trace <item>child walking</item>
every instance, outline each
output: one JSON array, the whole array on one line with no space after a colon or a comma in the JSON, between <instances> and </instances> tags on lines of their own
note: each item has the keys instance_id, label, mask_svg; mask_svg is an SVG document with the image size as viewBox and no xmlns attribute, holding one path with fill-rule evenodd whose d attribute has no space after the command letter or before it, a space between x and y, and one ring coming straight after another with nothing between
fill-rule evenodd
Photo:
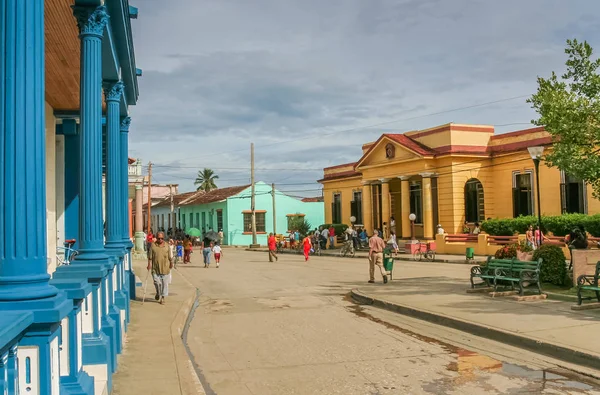
<instances>
[{"instance_id":1,"label":"child walking","mask_svg":"<svg viewBox=\"0 0 600 395\"><path fill-rule=\"evenodd\" d=\"M216 264L216 267L219 268L220 260L222 254L222 250L220 246L219 242L218 242L213 246L212 251L213 252Z\"/></svg>"}]
</instances>

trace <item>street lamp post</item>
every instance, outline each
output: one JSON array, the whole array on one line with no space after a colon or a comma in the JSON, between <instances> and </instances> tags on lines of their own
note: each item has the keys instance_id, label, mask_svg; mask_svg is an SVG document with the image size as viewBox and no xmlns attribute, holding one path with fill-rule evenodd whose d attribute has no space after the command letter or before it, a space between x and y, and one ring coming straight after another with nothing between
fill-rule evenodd
<instances>
[{"instance_id":1,"label":"street lamp post","mask_svg":"<svg viewBox=\"0 0 600 395\"><path fill-rule=\"evenodd\" d=\"M536 176L536 186L537 204L538 224L540 233L539 236L539 244L541 245L543 241L543 237L541 235L542 229L541 212L540 195L539 172L539 165L541 158L543 154L544 148L543 146L537 146L533 147L528 147L528 150L532 159L534 163L535 170Z\"/></svg>"},{"instance_id":2,"label":"street lamp post","mask_svg":"<svg viewBox=\"0 0 600 395\"><path fill-rule=\"evenodd\" d=\"M409 216L409 220L411 221L411 240L415 240L414 224L416 219L416 215L413 213L412 212Z\"/></svg>"}]
</instances>

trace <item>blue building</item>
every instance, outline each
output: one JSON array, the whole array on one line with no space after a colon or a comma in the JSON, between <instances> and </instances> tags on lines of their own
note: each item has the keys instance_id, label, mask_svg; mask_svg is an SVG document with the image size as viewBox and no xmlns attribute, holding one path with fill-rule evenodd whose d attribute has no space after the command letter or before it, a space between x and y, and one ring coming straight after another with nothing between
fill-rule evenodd
<instances>
[{"instance_id":1,"label":"blue building","mask_svg":"<svg viewBox=\"0 0 600 395\"><path fill-rule=\"evenodd\" d=\"M41 395L109 393L129 321L130 299L135 297L135 283L132 269L128 211L128 133L131 120L127 109L138 100L138 77L142 72L136 68L130 21L137 18L137 9L124 0L0 0L0 234L0 394L22 394ZM79 255L70 265L57 266L56 241L74 239ZM106 180L106 205L102 203L103 174Z\"/></svg>"}]
</instances>

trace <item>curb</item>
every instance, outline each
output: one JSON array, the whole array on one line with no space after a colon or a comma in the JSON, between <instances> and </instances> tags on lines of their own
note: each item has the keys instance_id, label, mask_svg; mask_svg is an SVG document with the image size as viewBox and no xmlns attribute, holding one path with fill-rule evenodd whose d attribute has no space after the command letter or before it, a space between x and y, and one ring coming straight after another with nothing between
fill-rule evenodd
<instances>
[{"instance_id":1,"label":"curb","mask_svg":"<svg viewBox=\"0 0 600 395\"><path fill-rule=\"evenodd\" d=\"M183 303L171 324L171 340L173 345L179 379L181 394L186 395L193 395L197 394L202 395L213 394L209 387L209 392L206 391L205 384L196 369L196 366L186 344L187 340L187 331L193 317L194 311L197 305L200 294L199 290L195 287L176 269L174 270L193 290L192 295Z\"/></svg>"},{"instance_id":2,"label":"curb","mask_svg":"<svg viewBox=\"0 0 600 395\"><path fill-rule=\"evenodd\" d=\"M399 304L371 297L363 293L357 289L352 289L351 294L352 298L359 303L373 306L432 323L469 333L473 335L496 341L544 355L566 362L598 370L600 367L600 356L587 353L551 343L545 342L516 334L499 329L486 326L435 313L425 311Z\"/></svg>"},{"instance_id":3,"label":"curb","mask_svg":"<svg viewBox=\"0 0 600 395\"><path fill-rule=\"evenodd\" d=\"M485 262L485 260L480 261L468 262L463 259L434 259L433 263L465 264L472 265L477 265ZM338 254L321 254L320 257L325 257L345 259L367 259L367 256L361 256L355 255L354 257L346 256L341 256ZM245 247L245 251L267 253L268 250L249 248ZM302 255L284 250L277 253L279 254ZM395 260L414 261L408 257L402 257L400 258L394 258ZM426 261L421 261L421 263L430 263L432 262Z\"/></svg>"}]
</instances>

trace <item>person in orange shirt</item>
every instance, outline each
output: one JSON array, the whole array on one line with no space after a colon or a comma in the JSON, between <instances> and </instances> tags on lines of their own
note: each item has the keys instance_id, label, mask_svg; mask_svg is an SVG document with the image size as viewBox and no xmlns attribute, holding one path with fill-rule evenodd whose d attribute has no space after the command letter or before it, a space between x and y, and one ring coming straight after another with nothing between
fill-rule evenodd
<instances>
[{"instance_id":1,"label":"person in orange shirt","mask_svg":"<svg viewBox=\"0 0 600 395\"><path fill-rule=\"evenodd\" d=\"M369 240L369 272L370 276L369 283L374 283L374 266L378 265L383 279L384 284L388 282L387 276L387 272L383 266L383 251L385 247L385 243L381 237L379 237L378 231L374 230L373 236Z\"/></svg>"},{"instance_id":2,"label":"person in orange shirt","mask_svg":"<svg viewBox=\"0 0 600 395\"><path fill-rule=\"evenodd\" d=\"M312 248L312 244L310 236L306 235L303 241L303 249L305 260L306 261L308 261L311 248Z\"/></svg>"}]
</instances>

